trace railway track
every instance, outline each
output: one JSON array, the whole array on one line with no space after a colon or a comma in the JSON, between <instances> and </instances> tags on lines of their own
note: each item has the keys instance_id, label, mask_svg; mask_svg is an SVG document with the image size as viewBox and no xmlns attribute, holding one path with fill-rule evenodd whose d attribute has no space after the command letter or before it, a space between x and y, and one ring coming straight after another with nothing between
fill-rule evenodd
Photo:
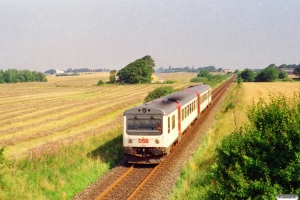
<instances>
[{"instance_id":1,"label":"railway track","mask_svg":"<svg viewBox=\"0 0 300 200\"><path fill-rule=\"evenodd\" d=\"M138 192L143 186L146 182L156 170L157 169L159 165L141 165L131 164L133 165L129 166L127 171L114 182L104 191L95 199L98 200L102 200L108 199L106 200L117 199L133 199Z\"/></svg>"},{"instance_id":2,"label":"railway track","mask_svg":"<svg viewBox=\"0 0 300 200\"><path fill-rule=\"evenodd\" d=\"M157 165L137 165L121 164L120 169L121 167L122 174L114 177L114 181L108 184L110 185L104 184L105 180L102 181L102 186L97 188L97 195L87 197L82 199L94 199L98 200L107 199L160 199L162 192L169 189L164 187L169 181L171 176L174 183L177 177L181 172L177 170L182 168L183 164L181 157L187 157L183 160L187 160L198 147L200 142L203 137L205 132L211 125L206 124L206 120L210 120L214 118L214 114L210 111L219 104L218 103L236 77L234 76L213 91L212 96L213 100L211 106L206 111L201 114L200 119L196 121L194 125L190 128L176 147L172 149L172 152L164 161Z\"/></svg>"}]
</instances>

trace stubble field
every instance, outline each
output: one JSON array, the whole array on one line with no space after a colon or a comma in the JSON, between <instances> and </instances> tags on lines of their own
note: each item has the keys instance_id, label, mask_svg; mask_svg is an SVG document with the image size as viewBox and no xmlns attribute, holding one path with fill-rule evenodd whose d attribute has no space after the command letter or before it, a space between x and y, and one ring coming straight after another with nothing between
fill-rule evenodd
<instances>
[{"instance_id":1,"label":"stubble field","mask_svg":"<svg viewBox=\"0 0 300 200\"><path fill-rule=\"evenodd\" d=\"M86 74L70 77L57 77L53 76L47 77L48 82L44 83L30 83L4 84L0 85L0 146L6 146L5 154L7 157L16 158L26 155L38 154L53 149L62 144L75 142L79 140L83 140L91 135L103 134L121 125L123 112L127 109L141 103L147 94L155 88L162 86L160 84L120 85L114 85L96 86L98 80L108 81L109 73L105 72L104 73ZM171 85L175 88L180 88L190 86L189 80L197 75L193 73L181 73L173 75L168 74L165 78L163 73L159 76L167 80L175 80L178 82Z\"/></svg>"}]
</instances>

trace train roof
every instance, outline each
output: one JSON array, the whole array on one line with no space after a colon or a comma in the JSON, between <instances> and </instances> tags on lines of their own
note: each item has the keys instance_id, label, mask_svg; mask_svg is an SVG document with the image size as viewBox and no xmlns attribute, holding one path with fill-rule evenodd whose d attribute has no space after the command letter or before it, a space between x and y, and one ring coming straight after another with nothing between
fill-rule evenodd
<instances>
[{"instance_id":1,"label":"train roof","mask_svg":"<svg viewBox=\"0 0 300 200\"><path fill-rule=\"evenodd\" d=\"M187 89L185 90L194 91L195 91L201 94L204 93L212 87L210 85L202 84L203 85L198 85L190 87Z\"/></svg>"},{"instance_id":2,"label":"train roof","mask_svg":"<svg viewBox=\"0 0 300 200\"><path fill-rule=\"evenodd\" d=\"M190 101L197 96L197 93L202 94L206 92L206 91L210 89L210 85L205 85L201 85L193 86L188 88L168 95L151 101L144 104L139 105L124 112L124 115L133 114L146 113L167 115L177 109L177 105L174 103L176 102L181 106L185 105L186 103Z\"/></svg>"}]
</instances>

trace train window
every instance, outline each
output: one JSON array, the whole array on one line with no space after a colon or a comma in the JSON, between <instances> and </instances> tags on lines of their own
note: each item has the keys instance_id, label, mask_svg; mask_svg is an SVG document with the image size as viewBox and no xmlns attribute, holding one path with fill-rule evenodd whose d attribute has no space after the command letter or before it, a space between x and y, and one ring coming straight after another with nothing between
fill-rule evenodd
<instances>
[{"instance_id":1,"label":"train window","mask_svg":"<svg viewBox=\"0 0 300 200\"><path fill-rule=\"evenodd\" d=\"M175 127L175 115L173 115L172 118L172 131Z\"/></svg>"},{"instance_id":2,"label":"train window","mask_svg":"<svg viewBox=\"0 0 300 200\"><path fill-rule=\"evenodd\" d=\"M188 115L187 107L185 107L185 117L189 116Z\"/></svg>"},{"instance_id":3,"label":"train window","mask_svg":"<svg viewBox=\"0 0 300 200\"><path fill-rule=\"evenodd\" d=\"M186 110L187 116L189 116L189 105L187 105Z\"/></svg>"},{"instance_id":4,"label":"train window","mask_svg":"<svg viewBox=\"0 0 300 200\"><path fill-rule=\"evenodd\" d=\"M168 117L168 133L170 133L170 117Z\"/></svg>"},{"instance_id":5,"label":"train window","mask_svg":"<svg viewBox=\"0 0 300 200\"><path fill-rule=\"evenodd\" d=\"M160 135L162 132L162 116L160 115L153 115L149 116L149 115L144 116L134 115L130 115L126 116L127 120L126 119L127 129L127 133L130 135L137 135L135 134L141 135L145 134L150 135Z\"/></svg>"},{"instance_id":6,"label":"train window","mask_svg":"<svg viewBox=\"0 0 300 200\"><path fill-rule=\"evenodd\" d=\"M190 109L190 115L192 112L192 105L191 103L189 107Z\"/></svg>"},{"instance_id":7,"label":"train window","mask_svg":"<svg viewBox=\"0 0 300 200\"><path fill-rule=\"evenodd\" d=\"M185 116L184 109L182 109L181 112L182 118L182 122L184 120Z\"/></svg>"}]
</instances>

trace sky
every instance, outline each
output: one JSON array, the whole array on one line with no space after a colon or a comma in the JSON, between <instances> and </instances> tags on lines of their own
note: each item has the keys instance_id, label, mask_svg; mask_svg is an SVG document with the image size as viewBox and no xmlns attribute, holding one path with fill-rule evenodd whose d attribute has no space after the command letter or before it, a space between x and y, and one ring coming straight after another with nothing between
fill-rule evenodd
<instances>
[{"instance_id":1,"label":"sky","mask_svg":"<svg viewBox=\"0 0 300 200\"><path fill-rule=\"evenodd\" d=\"M6 70L10 68L35 70L43 72L50 69L66 70L70 68L75 69L82 68L119 70L135 60L147 55L152 57L156 65L155 69L173 67L199 67L212 66L225 69L264 68L273 63L278 66L282 64L300 64L300 1L296 0L178 0L46 0L0 0L0 69Z\"/></svg>"}]
</instances>

